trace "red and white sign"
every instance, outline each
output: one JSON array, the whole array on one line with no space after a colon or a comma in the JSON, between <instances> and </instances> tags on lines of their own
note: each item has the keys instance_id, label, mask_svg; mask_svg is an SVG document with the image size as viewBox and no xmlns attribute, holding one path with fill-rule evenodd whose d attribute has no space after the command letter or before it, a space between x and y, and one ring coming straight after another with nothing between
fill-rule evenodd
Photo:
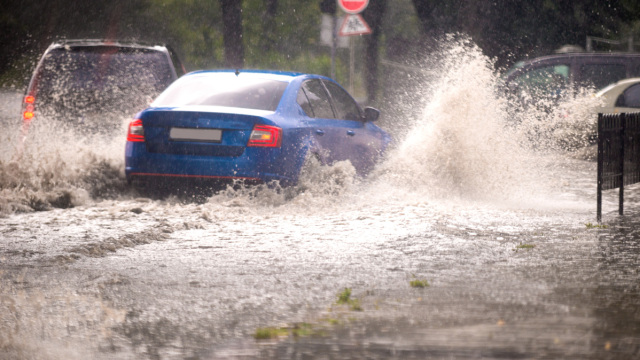
<instances>
[{"instance_id":1,"label":"red and white sign","mask_svg":"<svg viewBox=\"0 0 640 360\"><path fill-rule=\"evenodd\" d=\"M344 11L349 14L357 14L361 12L368 6L369 0L338 0L338 3L342 9Z\"/></svg>"},{"instance_id":2,"label":"red and white sign","mask_svg":"<svg viewBox=\"0 0 640 360\"><path fill-rule=\"evenodd\" d=\"M358 14L353 15L347 15L344 20L341 26L338 34L341 36L349 36L370 34L372 32L370 28L363 18Z\"/></svg>"}]
</instances>

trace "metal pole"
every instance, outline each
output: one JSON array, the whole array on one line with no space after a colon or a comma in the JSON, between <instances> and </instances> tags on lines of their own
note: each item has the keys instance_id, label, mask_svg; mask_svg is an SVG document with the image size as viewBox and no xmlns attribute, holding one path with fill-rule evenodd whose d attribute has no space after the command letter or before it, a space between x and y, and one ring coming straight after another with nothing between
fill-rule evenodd
<instances>
[{"instance_id":1,"label":"metal pole","mask_svg":"<svg viewBox=\"0 0 640 360\"><path fill-rule=\"evenodd\" d=\"M602 206L602 198L603 164L603 145L604 140L602 135L603 123L603 114L599 112L598 117L598 134L597 141L598 145L597 158L597 222L600 223L601 222Z\"/></svg>"},{"instance_id":2,"label":"metal pole","mask_svg":"<svg viewBox=\"0 0 640 360\"><path fill-rule=\"evenodd\" d=\"M337 33L336 20L336 16L337 15L333 14L331 23L332 31L331 30L332 36L331 58L331 78L335 80L335 62L337 43Z\"/></svg>"},{"instance_id":3,"label":"metal pole","mask_svg":"<svg viewBox=\"0 0 640 360\"><path fill-rule=\"evenodd\" d=\"M355 55L354 36L350 36L350 64L349 85L349 91L352 95L353 97L354 92L355 62Z\"/></svg>"}]
</instances>

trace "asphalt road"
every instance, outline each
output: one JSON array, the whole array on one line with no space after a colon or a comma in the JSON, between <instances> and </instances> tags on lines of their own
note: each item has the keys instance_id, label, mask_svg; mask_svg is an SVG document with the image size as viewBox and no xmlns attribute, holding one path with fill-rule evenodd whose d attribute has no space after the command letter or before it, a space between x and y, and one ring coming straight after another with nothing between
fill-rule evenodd
<instances>
[{"instance_id":1,"label":"asphalt road","mask_svg":"<svg viewBox=\"0 0 640 360\"><path fill-rule=\"evenodd\" d=\"M72 208L10 215L0 219L0 254L1 288L0 345L6 359L57 358L307 358L355 359L360 358L534 358L632 358L640 350L638 267L639 255L637 213L631 210L623 218L611 213L605 215L606 228L593 227L593 209L576 209L576 204L550 209L517 209L462 202L452 203L419 200L415 194L401 198L371 194L365 206L361 189L349 194L324 195L269 205L245 196L221 196L203 204L137 199L106 200ZM356 303L338 305L337 298L347 287ZM280 336L267 340L255 339L256 332L270 328ZM411 287L413 280L426 281L427 288Z\"/></svg>"}]
</instances>

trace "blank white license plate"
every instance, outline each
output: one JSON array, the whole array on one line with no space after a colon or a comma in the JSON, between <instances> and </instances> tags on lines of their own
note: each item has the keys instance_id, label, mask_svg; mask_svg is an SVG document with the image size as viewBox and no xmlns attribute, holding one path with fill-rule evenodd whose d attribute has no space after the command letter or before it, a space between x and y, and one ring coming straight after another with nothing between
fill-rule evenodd
<instances>
[{"instance_id":1,"label":"blank white license plate","mask_svg":"<svg viewBox=\"0 0 640 360\"><path fill-rule=\"evenodd\" d=\"M216 142L221 142L222 130L218 129L205 129L183 128L171 128L169 136L171 140L184 141L193 141Z\"/></svg>"}]
</instances>

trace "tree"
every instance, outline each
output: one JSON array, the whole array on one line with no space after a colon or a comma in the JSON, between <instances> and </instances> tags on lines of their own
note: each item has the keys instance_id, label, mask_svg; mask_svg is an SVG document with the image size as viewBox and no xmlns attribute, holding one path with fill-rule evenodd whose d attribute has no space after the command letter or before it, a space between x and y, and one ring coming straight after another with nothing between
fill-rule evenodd
<instances>
[{"instance_id":1,"label":"tree","mask_svg":"<svg viewBox=\"0 0 640 360\"><path fill-rule=\"evenodd\" d=\"M239 69L244 67L244 50L242 30L242 0L220 0L223 18L223 40L225 52L225 65L228 67Z\"/></svg>"},{"instance_id":2,"label":"tree","mask_svg":"<svg viewBox=\"0 0 640 360\"><path fill-rule=\"evenodd\" d=\"M262 45L264 51L268 52L272 50L273 45L276 41L275 38L277 26L276 21L276 17L278 9L278 0L264 0L265 4L264 19L264 41Z\"/></svg>"},{"instance_id":3,"label":"tree","mask_svg":"<svg viewBox=\"0 0 640 360\"><path fill-rule=\"evenodd\" d=\"M529 1L505 0L477 0L473 1L457 0L442 1L430 0L412 0L417 14L421 21L423 32L426 40L447 33L463 33L469 36L482 48L486 55L496 59L498 66L506 65L522 57L548 54L565 44L584 45L586 36L591 35L612 38L622 37L621 32L627 22L632 21L633 2L629 0L612 0L604 2L597 0L533 0Z\"/></svg>"},{"instance_id":4,"label":"tree","mask_svg":"<svg viewBox=\"0 0 640 360\"><path fill-rule=\"evenodd\" d=\"M373 33L365 38L366 45L365 56L365 65L364 74L366 86L366 91L369 101L375 101L377 97L377 92L379 85L378 78L379 40L382 28L382 20L386 11L387 5L387 0L370 0L368 7L363 13L363 17L370 27Z\"/></svg>"}]
</instances>

